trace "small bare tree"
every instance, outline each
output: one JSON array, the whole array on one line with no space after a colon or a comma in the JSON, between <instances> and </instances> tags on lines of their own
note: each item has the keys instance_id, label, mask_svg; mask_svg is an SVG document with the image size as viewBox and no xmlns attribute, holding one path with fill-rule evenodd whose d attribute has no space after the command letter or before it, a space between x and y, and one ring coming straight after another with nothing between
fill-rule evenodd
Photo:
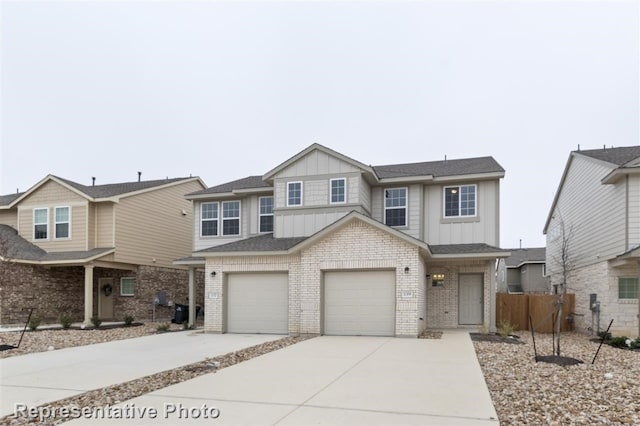
<instances>
[{"instance_id":1,"label":"small bare tree","mask_svg":"<svg viewBox=\"0 0 640 426\"><path fill-rule=\"evenodd\" d=\"M555 339L553 343L554 355L559 356L561 348L560 343L564 309L565 296L567 292L568 282L575 265L574 264L570 246L573 236L573 226L567 226L560 214L558 212L559 222L559 233L560 243L559 252L554 257L555 263L559 265L560 269L556 283L556 308L555 312L556 318L556 328Z\"/></svg>"}]
</instances>

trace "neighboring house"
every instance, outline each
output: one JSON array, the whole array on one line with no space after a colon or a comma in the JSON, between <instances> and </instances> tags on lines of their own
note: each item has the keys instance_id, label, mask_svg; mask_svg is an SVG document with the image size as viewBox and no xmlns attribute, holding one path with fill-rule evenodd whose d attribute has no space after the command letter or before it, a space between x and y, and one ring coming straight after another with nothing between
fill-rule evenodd
<instances>
[{"instance_id":1,"label":"neighboring house","mask_svg":"<svg viewBox=\"0 0 640 426\"><path fill-rule=\"evenodd\" d=\"M0 325L24 323L26 314L23 308L35 308L35 313L48 322L57 322L63 314L87 322L95 315L105 320L121 320L127 313L138 319L151 319L154 309L154 299L159 291L164 291L168 300L186 304L188 272L186 268L173 265L173 259L191 253L192 203L184 199L184 194L206 188L200 178L181 178L85 186L50 174L25 192L0 196L0 258L5 261L0 264ZM171 314L169 308L157 307L158 313L166 317Z\"/></svg>"},{"instance_id":2,"label":"neighboring house","mask_svg":"<svg viewBox=\"0 0 640 426\"><path fill-rule=\"evenodd\" d=\"M504 169L491 157L379 166L369 166L318 144L314 144L261 176L252 176L186 195L194 203L194 254L176 263L206 266L205 331L213 332L416 336L427 327L493 327L495 312L495 259L509 255L499 248L499 218L500 180L504 175Z\"/></svg>"},{"instance_id":3,"label":"neighboring house","mask_svg":"<svg viewBox=\"0 0 640 426\"><path fill-rule=\"evenodd\" d=\"M550 280L546 273L546 268L545 264L546 258L545 247L540 248L508 249L512 255L507 258L498 261L498 275L497 280L498 292L505 293L550 293Z\"/></svg>"},{"instance_id":4,"label":"neighboring house","mask_svg":"<svg viewBox=\"0 0 640 426\"><path fill-rule=\"evenodd\" d=\"M636 337L640 334L638 320L638 282L640 254L640 146L573 151L569 157L544 228L547 239L547 270L551 278L551 284L556 286L562 282L561 248L563 241L568 242L569 266L567 291L576 295L576 326L585 329L596 326L599 318L601 328L606 328L610 320L614 320L612 328L614 334ZM593 293L600 303L600 313L592 312L590 298Z\"/></svg>"}]
</instances>

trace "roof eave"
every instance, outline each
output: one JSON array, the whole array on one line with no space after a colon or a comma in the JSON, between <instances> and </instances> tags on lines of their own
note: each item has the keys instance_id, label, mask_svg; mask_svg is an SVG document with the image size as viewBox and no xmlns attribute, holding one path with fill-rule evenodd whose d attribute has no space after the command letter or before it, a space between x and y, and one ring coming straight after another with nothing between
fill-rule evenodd
<instances>
[{"instance_id":1,"label":"roof eave","mask_svg":"<svg viewBox=\"0 0 640 426\"><path fill-rule=\"evenodd\" d=\"M605 176L601 181L602 184L614 184L616 183L625 176L630 175L636 175L640 174L640 167L634 166L636 167L620 167L614 170Z\"/></svg>"},{"instance_id":2,"label":"roof eave","mask_svg":"<svg viewBox=\"0 0 640 426\"><path fill-rule=\"evenodd\" d=\"M117 195L109 197L97 198L93 201L110 201L117 202L121 199L161 189L169 188L175 186L190 182L196 181L200 183L203 188L207 188L205 184L199 177L194 177L190 178L186 178L182 179L172 182L138 190Z\"/></svg>"},{"instance_id":3,"label":"roof eave","mask_svg":"<svg viewBox=\"0 0 640 426\"><path fill-rule=\"evenodd\" d=\"M468 259L489 260L493 260L497 258L507 258L512 254L509 252L489 252L487 253L474 253L440 254L432 254L431 256L433 260L439 260L462 259Z\"/></svg>"},{"instance_id":4,"label":"roof eave","mask_svg":"<svg viewBox=\"0 0 640 426\"><path fill-rule=\"evenodd\" d=\"M89 263L98 259L105 256L115 253L115 248L114 248L104 252L94 255L87 258L82 258L59 260L35 260L23 259L15 258L9 259L10 262L24 264L32 264L44 266L68 266L83 265ZM7 259L0 257L0 259L7 261Z\"/></svg>"},{"instance_id":5,"label":"roof eave","mask_svg":"<svg viewBox=\"0 0 640 426\"><path fill-rule=\"evenodd\" d=\"M205 252L196 252L198 257L236 257L259 256L277 256L288 255L293 253L292 249L287 250L271 251L227 251Z\"/></svg>"},{"instance_id":6,"label":"roof eave","mask_svg":"<svg viewBox=\"0 0 640 426\"><path fill-rule=\"evenodd\" d=\"M497 172L479 173L459 175L441 176L434 178L434 182L461 181L471 181L484 180L499 179L504 178L506 172L502 171L503 172Z\"/></svg>"}]
</instances>

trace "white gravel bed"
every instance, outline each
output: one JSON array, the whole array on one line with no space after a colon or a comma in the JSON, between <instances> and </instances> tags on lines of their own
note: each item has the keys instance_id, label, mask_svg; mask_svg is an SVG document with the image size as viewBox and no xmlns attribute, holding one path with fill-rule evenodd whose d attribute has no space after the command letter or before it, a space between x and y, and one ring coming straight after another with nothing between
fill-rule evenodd
<instances>
[{"instance_id":1,"label":"white gravel bed","mask_svg":"<svg viewBox=\"0 0 640 426\"><path fill-rule=\"evenodd\" d=\"M503 343L474 342L475 349L494 403L501 425L581 425L604 424L640 424L640 352L614 348L603 344L594 365L591 364L599 343L591 342L588 336L576 333L563 333L561 339L561 355L582 360L583 364L567 367L535 361L531 336L529 332L519 332L523 345ZM552 355L551 335L536 335L537 355Z\"/></svg>"}]
</instances>

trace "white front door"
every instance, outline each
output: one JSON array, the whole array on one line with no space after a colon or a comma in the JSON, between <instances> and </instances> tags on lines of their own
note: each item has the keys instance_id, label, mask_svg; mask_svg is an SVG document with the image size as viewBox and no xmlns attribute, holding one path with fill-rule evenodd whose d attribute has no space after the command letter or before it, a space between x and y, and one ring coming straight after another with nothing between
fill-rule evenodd
<instances>
[{"instance_id":1,"label":"white front door","mask_svg":"<svg viewBox=\"0 0 640 426\"><path fill-rule=\"evenodd\" d=\"M484 305L483 296L483 274L459 274L458 315L460 325L478 325L483 323L483 310Z\"/></svg>"}]
</instances>

